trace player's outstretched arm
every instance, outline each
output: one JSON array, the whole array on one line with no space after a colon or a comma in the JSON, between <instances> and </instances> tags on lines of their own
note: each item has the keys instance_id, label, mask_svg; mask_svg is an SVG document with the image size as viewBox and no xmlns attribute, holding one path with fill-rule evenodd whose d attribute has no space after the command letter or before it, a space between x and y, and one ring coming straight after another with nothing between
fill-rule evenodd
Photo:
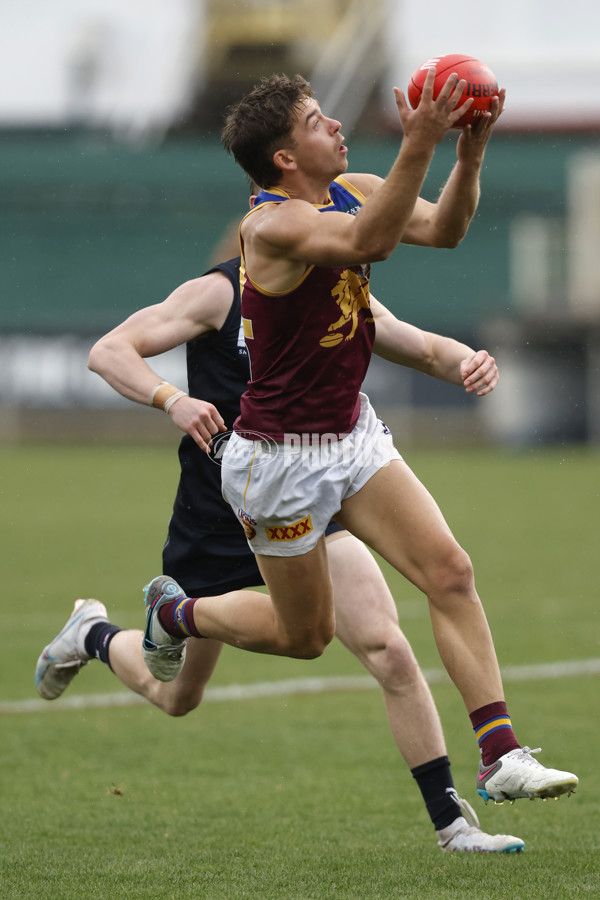
<instances>
[{"instance_id":1,"label":"player's outstretched arm","mask_svg":"<svg viewBox=\"0 0 600 900\"><path fill-rule=\"evenodd\" d=\"M478 206L480 195L480 175L486 147L494 126L504 107L505 93L503 88L493 100L489 115L483 115L474 126L468 125L461 132L457 144L457 161L435 204L421 198L417 201L413 215L402 237L403 243L446 248L455 248L465 236Z\"/></svg>"},{"instance_id":2,"label":"player's outstretched arm","mask_svg":"<svg viewBox=\"0 0 600 900\"><path fill-rule=\"evenodd\" d=\"M88 367L99 375L119 393L131 400L146 405L152 405L152 397L160 397L162 378L146 363L146 358L156 356L211 330L219 329L225 320L233 299L233 289L228 279L218 271L182 284L163 302L138 311L102 338L93 346L89 356ZM213 405L190 397L182 391L177 399L167 409L176 425L190 434L203 449L207 449L211 436L225 428L222 418Z\"/></svg>"},{"instance_id":3,"label":"player's outstretched arm","mask_svg":"<svg viewBox=\"0 0 600 900\"><path fill-rule=\"evenodd\" d=\"M371 295L371 307L375 321L376 333L374 353L397 364L416 369L441 380L464 386L467 392L483 396L493 390L499 379L497 367L494 358L485 350L475 351L468 346L453 339L422 330L398 319Z\"/></svg>"},{"instance_id":4,"label":"player's outstretched arm","mask_svg":"<svg viewBox=\"0 0 600 900\"><path fill-rule=\"evenodd\" d=\"M396 102L404 134L398 154L386 178L369 180L363 175L355 185L365 194L366 200L354 217L340 212L331 212L325 217L303 200L293 199L286 203L266 206L244 220L241 229L249 272L255 271L256 261L263 264L260 281L261 285L269 290L283 290L277 279L286 285L295 280L307 264L327 266L360 264L386 259L395 250L414 212L420 189L437 145L446 133L468 108L473 98L458 106L465 84L454 76L450 77L434 101L433 95L434 70L427 75L423 89L421 102L416 110L410 108L403 93L394 87ZM292 264L282 274L273 260ZM291 167L293 161L282 152L280 162ZM338 122L335 132L341 142Z\"/></svg>"}]
</instances>

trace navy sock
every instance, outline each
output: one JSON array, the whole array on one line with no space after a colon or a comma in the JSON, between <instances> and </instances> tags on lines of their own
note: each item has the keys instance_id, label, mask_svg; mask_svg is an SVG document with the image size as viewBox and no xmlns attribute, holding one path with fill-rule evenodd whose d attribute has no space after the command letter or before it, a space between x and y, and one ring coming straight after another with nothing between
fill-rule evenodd
<instances>
[{"instance_id":1,"label":"navy sock","mask_svg":"<svg viewBox=\"0 0 600 900\"><path fill-rule=\"evenodd\" d=\"M115 635L122 630L120 627L105 621L101 621L91 626L85 639L84 644L86 653L92 658L96 658L105 663L111 668L109 659L108 650L110 642Z\"/></svg>"},{"instance_id":2,"label":"navy sock","mask_svg":"<svg viewBox=\"0 0 600 900\"><path fill-rule=\"evenodd\" d=\"M454 785L450 767L450 762L448 756L443 756L411 769L411 773L417 782L423 796L430 817L436 830L439 830L449 825L462 815L460 808L454 798Z\"/></svg>"}]
</instances>

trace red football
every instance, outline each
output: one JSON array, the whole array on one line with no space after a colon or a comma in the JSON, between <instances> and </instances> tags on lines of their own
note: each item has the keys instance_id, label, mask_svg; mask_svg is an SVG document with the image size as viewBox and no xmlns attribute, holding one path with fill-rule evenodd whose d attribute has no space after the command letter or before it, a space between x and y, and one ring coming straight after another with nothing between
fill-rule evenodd
<instances>
[{"instance_id":1,"label":"red football","mask_svg":"<svg viewBox=\"0 0 600 900\"><path fill-rule=\"evenodd\" d=\"M407 91L408 99L414 110L420 102L422 88L429 68L435 67L436 73L433 90L433 97L436 98L450 74L456 73L460 79L465 79L467 83L463 94L457 106L459 106L471 96L475 100L466 114L455 124L454 128L461 128L468 124L474 124L483 113L490 109L492 97L498 94L498 85L495 75L485 64L473 57L457 54L450 54L432 58L421 65L412 75Z\"/></svg>"}]
</instances>

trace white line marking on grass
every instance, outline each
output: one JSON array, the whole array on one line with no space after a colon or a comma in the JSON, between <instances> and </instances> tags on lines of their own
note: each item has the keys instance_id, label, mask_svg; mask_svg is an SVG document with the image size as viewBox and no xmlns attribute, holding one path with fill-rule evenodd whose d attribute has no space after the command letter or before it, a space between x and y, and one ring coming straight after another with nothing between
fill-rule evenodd
<instances>
[{"instance_id":1,"label":"white line marking on grass","mask_svg":"<svg viewBox=\"0 0 600 900\"><path fill-rule=\"evenodd\" d=\"M287 679L274 682L257 682L252 684L207 687L203 702L221 702L340 691L371 690L378 688L377 682L369 675L359 676L341 676ZM122 691L108 694L68 695L54 703L37 698L18 701L0 702L0 714L42 712L54 710L124 707L138 705L148 702L136 693ZM600 658L521 666L507 666L501 670L504 682L514 682L594 675L600 675ZM431 669L423 671L428 684L449 683L449 677L444 669Z\"/></svg>"}]
</instances>

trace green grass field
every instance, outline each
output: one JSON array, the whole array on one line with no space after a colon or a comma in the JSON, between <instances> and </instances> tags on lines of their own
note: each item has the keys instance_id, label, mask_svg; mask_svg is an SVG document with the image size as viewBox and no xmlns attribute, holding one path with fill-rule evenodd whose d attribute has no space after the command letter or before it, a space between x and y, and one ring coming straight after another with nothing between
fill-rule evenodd
<instances>
[{"instance_id":1,"label":"green grass field","mask_svg":"<svg viewBox=\"0 0 600 900\"><path fill-rule=\"evenodd\" d=\"M541 762L573 770L581 777L578 793L566 800L484 806L474 791L477 749L461 700L451 684L434 685L458 789L476 808L484 828L517 834L527 842L524 855L469 857L441 854L415 784L393 744L377 689L207 703L184 719L170 719L151 706L68 709L58 701L39 711L21 711L9 704L36 698L32 675L40 650L64 623L76 596L96 596L105 602L114 621L128 627L142 627L142 585L160 571L160 554L177 477L174 448L38 447L0 448L0 534L3 551L0 676L0 769L1 773L0 890L1 898L186 898L280 900L319 898L541 898L600 897L600 780L597 763L599 677L588 675L506 682L507 698L519 739L543 750ZM502 667L600 658L597 573L600 454L566 447L523 452L412 452L406 458L438 500L459 540L472 556ZM222 686L301 677L363 674L356 660L334 642L321 659L308 662L281 660L226 649L213 683ZM403 624L424 669L440 669L424 601L412 586L388 572ZM92 662L64 696L106 694L122 689L106 667Z\"/></svg>"}]
</instances>

